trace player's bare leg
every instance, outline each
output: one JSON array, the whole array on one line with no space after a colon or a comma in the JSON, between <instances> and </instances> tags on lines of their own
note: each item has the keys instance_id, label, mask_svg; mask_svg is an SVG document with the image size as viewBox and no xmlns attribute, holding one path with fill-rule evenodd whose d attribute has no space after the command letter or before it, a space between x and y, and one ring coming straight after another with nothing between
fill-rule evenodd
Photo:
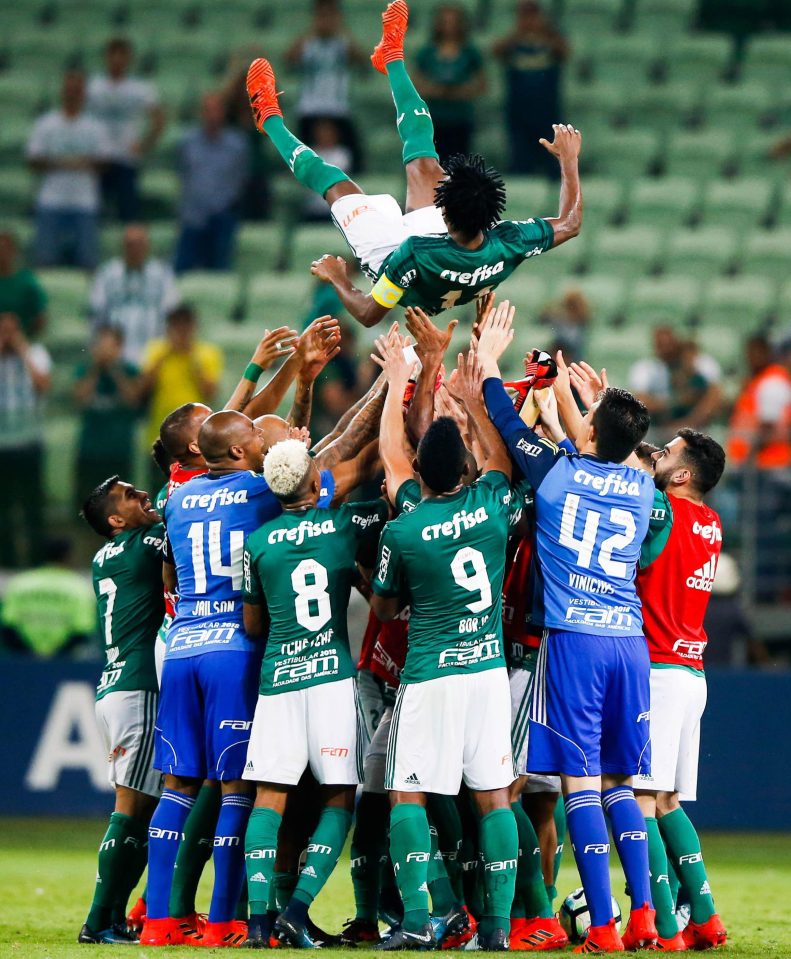
<instances>
[{"instance_id":1,"label":"player's bare leg","mask_svg":"<svg viewBox=\"0 0 791 959\"><path fill-rule=\"evenodd\" d=\"M434 129L428 107L415 88L404 66L404 42L407 30L409 12L406 0L393 0L382 14L383 35L371 58L374 68L388 77L393 95L396 111L398 132L403 144L403 160L407 178L406 212L434 205L434 190L445 175L434 147Z\"/></svg>"}]
</instances>

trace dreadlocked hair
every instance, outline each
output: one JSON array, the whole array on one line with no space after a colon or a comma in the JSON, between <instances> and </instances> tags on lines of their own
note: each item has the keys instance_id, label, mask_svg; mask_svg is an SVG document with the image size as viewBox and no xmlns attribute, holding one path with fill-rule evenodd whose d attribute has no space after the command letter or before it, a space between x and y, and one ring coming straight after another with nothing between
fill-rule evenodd
<instances>
[{"instance_id":1,"label":"dreadlocked hair","mask_svg":"<svg viewBox=\"0 0 791 959\"><path fill-rule=\"evenodd\" d=\"M470 239L483 231L491 229L501 218L505 208L506 192L504 180L500 173L486 163L480 155L452 155L443 165L447 175L435 189L435 206L443 211L446 221L455 229Z\"/></svg>"}]
</instances>

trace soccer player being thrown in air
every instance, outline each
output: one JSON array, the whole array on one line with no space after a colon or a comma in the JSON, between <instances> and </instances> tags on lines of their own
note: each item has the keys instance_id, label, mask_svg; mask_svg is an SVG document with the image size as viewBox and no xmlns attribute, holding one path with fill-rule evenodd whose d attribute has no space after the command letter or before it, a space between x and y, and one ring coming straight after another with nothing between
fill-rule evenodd
<instances>
[{"instance_id":1,"label":"soccer player being thrown in air","mask_svg":"<svg viewBox=\"0 0 791 959\"><path fill-rule=\"evenodd\" d=\"M554 124L554 142L540 141L558 159L562 173L558 217L501 220L505 207L505 186L502 177L479 156L453 156L442 167L433 143L434 131L429 109L414 87L404 64L404 42L409 18L406 0L393 0L383 14L383 36L371 58L374 68L387 76L393 96L407 182L405 214L391 195L368 195L340 169L327 163L286 128L278 101L274 71L266 59L255 59L248 71L247 88L257 128L266 133L299 182L325 197L334 220L374 286L368 294L354 288L347 275L343 258L325 255L313 263L312 272L320 279L333 285L347 311L366 327L375 326L397 305L418 306L431 315L490 293L525 260L555 247L579 234L582 218L582 199L578 170L581 135L572 125Z\"/></svg>"}]
</instances>

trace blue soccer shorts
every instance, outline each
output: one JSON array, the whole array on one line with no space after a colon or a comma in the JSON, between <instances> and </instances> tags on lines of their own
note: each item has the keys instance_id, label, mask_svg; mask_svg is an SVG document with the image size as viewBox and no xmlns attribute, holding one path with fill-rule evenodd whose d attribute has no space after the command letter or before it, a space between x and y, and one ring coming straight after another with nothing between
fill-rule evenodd
<instances>
[{"instance_id":1,"label":"blue soccer shorts","mask_svg":"<svg viewBox=\"0 0 791 959\"><path fill-rule=\"evenodd\" d=\"M185 658L170 658L165 661L160 692L154 766L163 773L185 777L229 781L242 779L259 686L260 654L236 650L209 652Z\"/></svg>"},{"instance_id":2,"label":"blue soccer shorts","mask_svg":"<svg viewBox=\"0 0 791 959\"><path fill-rule=\"evenodd\" d=\"M650 772L650 664L644 636L600 636L551 630L546 633L539 652L530 717L527 771L546 774L554 773L577 777L597 776L603 773L628 776Z\"/></svg>"}]
</instances>

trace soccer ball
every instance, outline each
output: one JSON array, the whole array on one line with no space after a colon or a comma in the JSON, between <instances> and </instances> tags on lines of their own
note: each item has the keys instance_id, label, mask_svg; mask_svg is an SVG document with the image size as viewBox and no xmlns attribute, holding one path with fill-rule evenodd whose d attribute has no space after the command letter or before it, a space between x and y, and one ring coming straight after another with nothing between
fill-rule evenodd
<instances>
[{"instance_id":1,"label":"soccer ball","mask_svg":"<svg viewBox=\"0 0 791 959\"><path fill-rule=\"evenodd\" d=\"M567 896L563 902L557 917L572 943L581 943L586 936L591 924L591 920L584 889L578 888ZM620 931L622 919L620 907L616 899L612 897L612 910L618 930Z\"/></svg>"}]
</instances>

